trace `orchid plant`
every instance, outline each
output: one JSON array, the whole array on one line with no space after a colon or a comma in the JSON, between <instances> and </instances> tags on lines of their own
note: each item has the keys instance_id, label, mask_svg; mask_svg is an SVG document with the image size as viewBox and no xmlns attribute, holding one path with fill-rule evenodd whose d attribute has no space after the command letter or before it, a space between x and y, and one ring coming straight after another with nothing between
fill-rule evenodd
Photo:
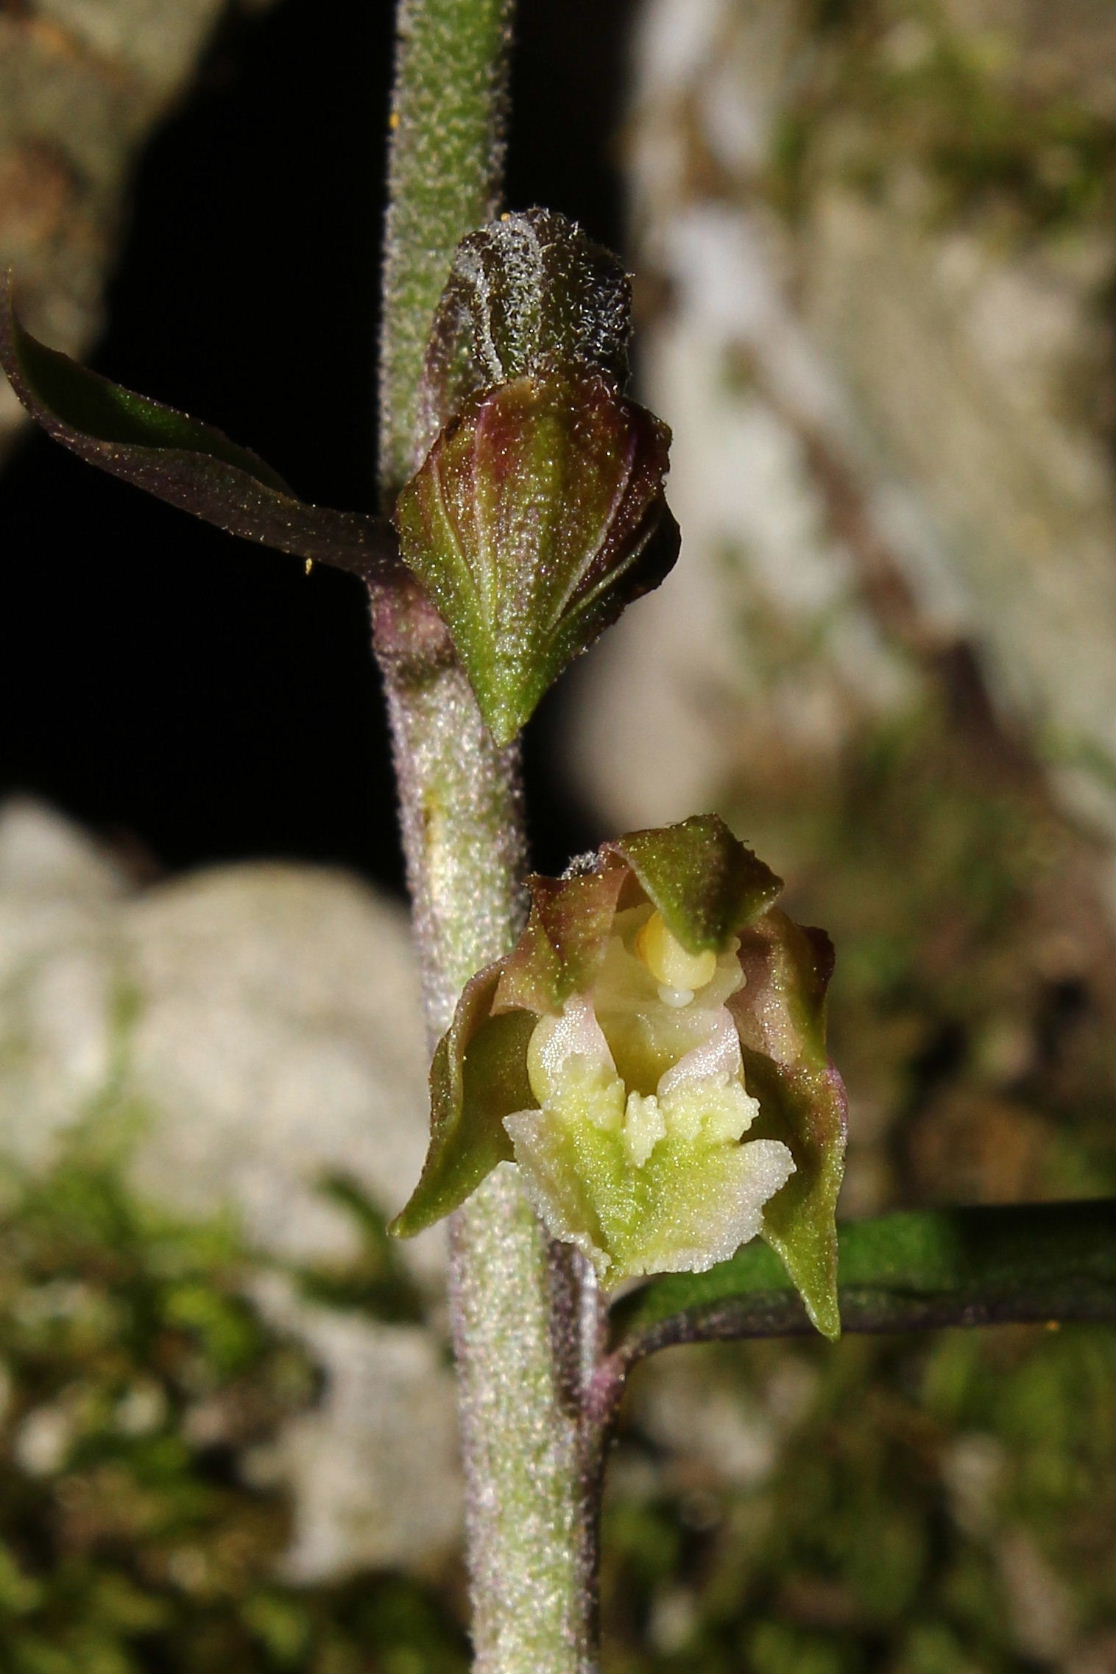
<instances>
[{"instance_id":1,"label":"orchid plant","mask_svg":"<svg viewBox=\"0 0 1116 1674\"><path fill-rule=\"evenodd\" d=\"M88 461L238 535L355 573L369 588L375 649L387 695L431 1054L431 1136L426 1168L392 1229L405 1237L449 1215L452 1316L460 1386L476 1668L486 1674L586 1674L597 1666L597 1522L606 1437L631 1364L659 1346L714 1337L898 1329L952 1322L1094 1317L1110 1308L1111 1261L1102 1209L1077 1206L896 1215L837 1230L846 1098L825 1046L825 997L834 955L823 931L798 927L777 905L782 881L712 814L615 838L555 879L526 875L518 738L545 690L633 599L664 580L678 556L679 534L664 497L670 432L625 393L630 297L623 266L554 211L502 212L501 183L512 0L401 0L383 300L380 515L309 506L257 456L210 427L82 369L22 329L7 285L0 314L0 359L21 400L48 432Z\"/></svg>"}]
</instances>

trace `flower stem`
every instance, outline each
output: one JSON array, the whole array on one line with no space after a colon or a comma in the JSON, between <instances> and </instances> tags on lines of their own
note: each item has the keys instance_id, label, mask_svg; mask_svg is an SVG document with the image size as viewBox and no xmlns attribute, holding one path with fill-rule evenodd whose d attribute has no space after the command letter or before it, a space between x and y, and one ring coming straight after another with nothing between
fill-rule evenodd
<instances>
[{"instance_id":1,"label":"flower stem","mask_svg":"<svg viewBox=\"0 0 1116 1674\"><path fill-rule=\"evenodd\" d=\"M477 1674L589 1674L594 1666L598 1427L583 1420L584 1398L600 1346L600 1316L580 1258L551 1248L509 1165L504 1165L452 1218L451 1299L459 1380ZM416 585L373 592L374 637L388 698L407 864L430 1044L444 1032L465 981L512 945L522 925L525 858L518 746L498 749L484 724L440 618ZM386 511L433 438L420 432L418 394L425 345L455 245L499 211L508 54L514 0L400 0L383 310L381 389L381 492Z\"/></svg>"},{"instance_id":2,"label":"flower stem","mask_svg":"<svg viewBox=\"0 0 1116 1674\"><path fill-rule=\"evenodd\" d=\"M419 434L418 392L432 320L458 241L499 213L503 186L508 68L515 0L399 0L397 15L398 41L391 127L380 362L381 427L381 490L390 501L413 473L431 439Z\"/></svg>"}]
</instances>

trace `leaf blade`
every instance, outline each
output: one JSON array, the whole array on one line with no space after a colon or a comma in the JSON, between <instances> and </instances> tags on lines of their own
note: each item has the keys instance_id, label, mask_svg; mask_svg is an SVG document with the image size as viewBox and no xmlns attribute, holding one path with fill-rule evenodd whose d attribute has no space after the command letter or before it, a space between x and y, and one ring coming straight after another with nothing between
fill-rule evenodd
<instances>
[{"instance_id":1,"label":"leaf blade","mask_svg":"<svg viewBox=\"0 0 1116 1674\"><path fill-rule=\"evenodd\" d=\"M91 464L235 535L355 573L367 582L385 575L394 562L395 544L389 524L364 514L314 506L298 498L279 475L254 453L235 444L219 430L105 379L38 341L20 324L13 307L11 274L0 275L0 362L22 404L50 436Z\"/></svg>"},{"instance_id":2,"label":"leaf blade","mask_svg":"<svg viewBox=\"0 0 1116 1674\"><path fill-rule=\"evenodd\" d=\"M981 1206L899 1212L839 1227L840 1311L844 1331L882 1333L967 1325L1111 1318L1116 1310L1116 1247L1113 1202ZM756 1242L705 1274L665 1275L629 1293L613 1306L612 1354L624 1367L660 1348L688 1342L809 1334L812 1328L801 1300L785 1282L778 1258L770 1247Z\"/></svg>"}]
</instances>

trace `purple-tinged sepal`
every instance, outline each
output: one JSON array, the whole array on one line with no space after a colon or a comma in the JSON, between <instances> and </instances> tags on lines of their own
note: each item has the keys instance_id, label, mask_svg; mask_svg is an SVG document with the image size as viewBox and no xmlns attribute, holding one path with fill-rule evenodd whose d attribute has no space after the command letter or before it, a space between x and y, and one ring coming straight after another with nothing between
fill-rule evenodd
<instances>
[{"instance_id":1,"label":"purple-tinged sepal","mask_svg":"<svg viewBox=\"0 0 1116 1674\"><path fill-rule=\"evenodd\" d=\"M659 584L677 557L679 535L662 493L668 463L669 431L649 413L623 397L597 372L572 369L560 378L525 376L468 398L396 502L395 519L403 559L431 595L450 630L486 721L499 743L512 740L566 664L585 650L632 600Z\"/></svg>"},{"instance_id":2,"label":"purple-tinged sepal","mask_svg":"<svg viewBox=\"0 0 1116 1674\"><path fill-rule=\"evenodd\" d=\"M764 1238L779 1255L818 1329L830 1338L839 1335L835 1211L843 1175L848 1103L843 1082L826 1050L826 993L834 964L833 946L824 931L799 926L776 908L742 931L738 956L745 982L729 1003L740 1039L746 1079L762 1106L754 1132L787 1143L795 1160L795 1175L765 1210Z\"/></svg>"}]
</instances>

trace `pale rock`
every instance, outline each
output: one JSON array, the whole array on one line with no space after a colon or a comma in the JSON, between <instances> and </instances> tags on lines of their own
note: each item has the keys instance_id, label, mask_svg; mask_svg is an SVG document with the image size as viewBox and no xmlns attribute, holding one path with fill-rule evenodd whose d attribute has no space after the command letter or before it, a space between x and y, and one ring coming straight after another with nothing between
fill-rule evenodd
<instances>
[{"instance_id":1,"label":"pale rock","mask_svg":"<svg viewBox=\"0 0 1116 1674\"><path fill-rule=\"evenodd\" d=\"M272 863L220 868L172 882L135 899L128 908L124 932L139 1003L128 1054L135 1097L158 1114L136 1164L144 1188L200 1213L231 1197L250 1239L289 1258L345 1254L354 1235L350 1219L317 1192L317 1180L329 1170L351 1173L386 1211L404 1202L421 1168L426 1142L423 1048L417 985L403 913L345 874Z\"/></svg>"},{"instance_id":2,"label":"pale rock","mask_svg":"<svg viewBox=\"0 0 1116 1674\"><path fill-rule=\"evenodd\" d=\"M767 1481L777 1465L779 1432L770 1414L734 1381L711 1374L709 1358L691 1350L686 1356L666 1356L641 1370L630 1391L630 1410L639 1428L661 1447L681 1461L694 1461L704 1466L713 1479L744 1488L757 1488Z\"/></svg>"},{"instance_id":3,"label":"pale rock","mask_svg":"<svg viewBox=\"0 0 1116 1674\"><path fill-rule=\"evenodd\" d=\"M1067 228L1006 240L996 214L938 214L927 168L916 152L877 146L878 189L858 189L856 165L873 142L870 115L797 98L836 35L820 40L802 0L650 0L639 16L629 143L634 267L663 305L648 311L640 336L642 395L674 430L668 494L682 530L682 559L659 593L636 606L579 670L569 728L571 772L615 829L674 818L724 803L749 762L780 761L806 782L840 762L843 745L867 724L909 711L940 676L937 655L960 643L974 647L1008 736L1024 735L1070 815L1111 831L1111 718L1114 700L1112 510L1105 442L1078 392L1098 356L1097 300L1112 269L1108 227L1088 208ZM1111 77L1111 53L1098 47L1099 9L1033 7L1024 0L987 0L985 25L953 0L936 0L927 24L900 20L882 48L896 74L927 60L942 28L984 65L996 98L1060 99L1088 110ZM783 216L764 197L791 122L821 135L795 213Z\"/></svg>"},{"instance_id":4,"label":"pale rock","mask_svg":"<svg viewBox=\"0 0 1116 1674\"><path fill-rule=\"evenodd\" d=\"M360 1247L355 1221L318 1189L325 1174L348 1175L387 1214L404 1202L418 1176L427 1143L424 1050L416 975L403 911L345 873L291 865L249 864L207 870L137 893L97 846L59 815L23 799L0 810L0 1158L20 1171L46 1169L70 1133L116 1126L135 1188L147 1199L189 1216L229 1212L266 1264L250 1286L267 1318L302 1341L325 1375L322 1401L279 1434L267 1468L294 1493L295 1536L285 1567L302 1581L340 1576L364 1565L434 1566L456 1539L461 1515L452 1383L440 1340L426 1328L391 1325L298 1299L272 1263L341 1262ZM55 1469L63 1431L59 1414L43 1408L19 1443L29 1469ZM423 1285L437 1287L444 1263L444 1232L437 1228L399 1248ZM30 1296L36 1306L63 1306L64 1295Z\"/></svg>"},{"instance_id":5,"label":"pale rock","mask_svg":"<svg viewBox=\"0 0 1116 1674\"><path fill-rule=\"evenodd\" d=\"M423 1571L434 1568L460 1538L462 1503L453 1376L438 1343L428 1330L380 1324L297 1301L279 1276L268 1275L255 1285L255 1297L275 1325L295 1332L310 1351L326 1380L326 1396L321 1406L291 1421L259 1469L289 1485L295 1495L295 1528L283 1568L290 1579L303 1584L338 1578L355 1570L400 1564Z\"/></svg>"}]
</instances>

